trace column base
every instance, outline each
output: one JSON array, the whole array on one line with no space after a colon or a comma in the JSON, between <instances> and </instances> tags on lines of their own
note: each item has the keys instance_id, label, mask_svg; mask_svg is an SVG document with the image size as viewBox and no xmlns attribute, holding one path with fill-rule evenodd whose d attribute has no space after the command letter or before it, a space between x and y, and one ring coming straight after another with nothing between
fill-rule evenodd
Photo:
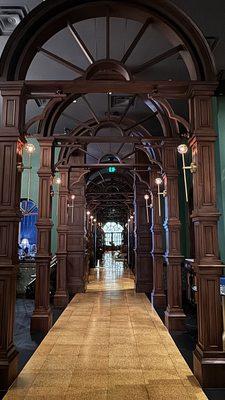
<instances>
[{"instance_id":1,"label":"column base","mask_svg":"<svg viewBox=\"0 0 225 400\"><path fill-rule=\"evenodd\" d=\"M138 282L136 282L135 289L137 293L150 293L152 292L153 286L152 282L140 281Z\"/></svg>"},{"instance_id":2,"label":"column base","mask_svg":"<svg viewBox=\"0 0 225 400\"><path fill-rule=\"evenodd\" d=\"M52 326L52 312L50 308L49 310L41 311L37 310L36 312L35 309L31 318L31 324L30 329L31 333L36 332L41 332L45 334L47 334L50 329Z\"/></svg>"},{"instance_id":3,"label":"column base","mask_svg":"<svg viewBox=\"0 0 225 400\"><path fill-rule=\"evenodd\" d=\"M161 294L159 293L152 292L151 295L151 302L154 308L160 308L165 309L167 305L167 302L166 295L162 293Z\"/></svg>"},{"instance_id":4,"label":"column base","mask_svg":"<svg viewBox=\"0 0 225 400\"><path fill-rule=\"evenodd\" d=\"M63 292L56 292L54 296L54 306L57 308L64 308L68 305L69 299L68 300L68 295L67 293L62 291Z\"/></svg>"},{"instance_id":5,"label":"column base","mask_svg":"<svg viewBox=\"0 0 225 400\"><path fill-rule=\"evenodd\" d=\"M194 374L202 387L209 388L225 388L225 352L219 352L215 353L208 358L203 355L199 352L197 348L193 353L193 362Z\"/></svg>"},{"instance_id":6,"label":"column base","mask_svg":"<svg viewBox=\"0 0 225 400\"><path fill-rule=\"evenodd\" d=\"M169 332L176 331L185 331L186 329L185 320L186 316L182 310L174 312L175 311L170 311L166 310L165 313L165 325L167 328Z\"/></svg>"},{"instance_id":7,"label":"column base","mask_svg":"<svg viewBox=\"0 0 225 400\"><path fill-rule=\"evenodd\" d=\"M12 348L5 357L0 358L0 390L3 391L8 389L17 376L18 374L18 353L14 346L14 344Z\"/></svg>"},{"instance_id":8,"label":"column base","mask_svg":"<svg viewBox=\"0 0 225 400\"><path fill-rule=\"evenodd\" d=\"M68 281L67 288L70 296L79 293L85 293L87 288L87 281L85 280L71 280L69 283Z\"/></svg>"}]
</instances>

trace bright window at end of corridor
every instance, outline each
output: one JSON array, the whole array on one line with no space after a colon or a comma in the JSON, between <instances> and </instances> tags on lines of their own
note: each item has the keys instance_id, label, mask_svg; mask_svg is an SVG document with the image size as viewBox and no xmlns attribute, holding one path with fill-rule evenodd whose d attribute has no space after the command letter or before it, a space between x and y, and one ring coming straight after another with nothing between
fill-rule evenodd
<instances>
[{"instance_id":1,"label":"bright window at end of corridor","mask_svg":"<svg viewBox=\"0 0 225 400\"><path fill-rule=\"evenodd\" d=\"M122 234L124 229L122 225L118 223L114 222L108 222L103 226L103 230L105 234L105 245L110 247L110 246L114 245L115 246L121 246L122 244L123 235Z\"/></svg>"}]
</instances>

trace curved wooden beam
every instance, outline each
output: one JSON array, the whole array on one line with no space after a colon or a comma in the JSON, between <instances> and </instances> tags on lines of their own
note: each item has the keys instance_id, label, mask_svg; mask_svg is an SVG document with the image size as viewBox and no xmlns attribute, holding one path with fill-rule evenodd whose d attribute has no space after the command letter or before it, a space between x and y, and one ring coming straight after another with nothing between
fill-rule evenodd
<instances>
[{"instance_id":1,"label":"curved wooden beam","mask_svg":"<svg viewBox=\"0 0 225 400\"><path fill-rule=\"evenodd\" d=\"M107 2L107 8L105 2L100 0L95 1L89 0L82 3L69 0L55 0L53 1L43 2L31 11L18 26L10 37L5 47L1 58L0 67L0 74L3 80L13 81L16 80L24 80L29 67L39 48L58 32L66 27L69 18L72 24L88 18L106 17L108 8L110 11L110 17L114 16L123 18L132 19L143 22L146 18L153 17L154 23L158 23L173 45L183 44L187 50L188 56L183 58L185 62L193 80L202 80L209 81L216 80L216 71L214 59L212 53L206 40L198 28L190 18L170 1L166 0L138 0L130 3L117 0Z\"/></svg>"}]
</instances>

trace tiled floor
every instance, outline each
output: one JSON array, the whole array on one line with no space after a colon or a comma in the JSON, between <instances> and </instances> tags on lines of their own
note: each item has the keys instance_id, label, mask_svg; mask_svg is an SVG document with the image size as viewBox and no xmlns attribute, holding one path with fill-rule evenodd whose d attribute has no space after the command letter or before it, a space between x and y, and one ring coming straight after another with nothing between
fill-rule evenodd
<instances>
[{"instance_id":1,"label":"tiled floor","mask_svg":"<svg viewBox=\"0 0 225 400\"><path fill-rule=\"evenodd\" d=\"M110 254L106 254L105 268L99 268L91 278L87 293L76 295L50 331L29 361L5 397L5 399L64 399L87 400L154 400L170 399L174 400L189 399L207 399L158 316L144 294L136 294L133 289L134 284L132 275L126 269L124 273L122 262L114 262Z\"/></svg>"}]
</instances>

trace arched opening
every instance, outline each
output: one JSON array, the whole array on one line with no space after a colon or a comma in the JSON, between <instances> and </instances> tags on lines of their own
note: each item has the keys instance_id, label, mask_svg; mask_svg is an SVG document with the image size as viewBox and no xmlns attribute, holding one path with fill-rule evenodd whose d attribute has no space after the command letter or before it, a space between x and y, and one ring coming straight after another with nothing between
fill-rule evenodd
<instances>
[{"instance_id":1,"label":"arched opening","mask_svg":"<svg viewBox=\"0 0 225 400\"><path fill-rule=\"evenodd\" d=\"M20 203L20 209L23 216L20 223L19 236L19 255L20 259L34 259L36 255L37 251L37 235L36 224L38 216L38 208L36 204L31 200L23 199Z\"/></svg>"},{"instance_id":2,"label":"arched opening","mask_svg":"<svg viewBox=\"0 0 225 400\"><path fill-rule=\"evenodd\" d=\"M105 234L104 241L105 246L109 249L109 248L117 250L117 249L121 248L121 247L123 243L123 239L122 234L124 230L123 226L118 222L106 222L106 223L102 228Z\"/></svg>"},{"instance_id":3,"label":"arched opening","mask_svg":"<svg viewBox=\"0 0 225 400\"><path fill-rule=\"evenodd\" d=\"M194 356L194 373L203 386L224 385L224 359L223 355L221 301L218 289L222 266L218 256L217 231L218 213L216 208L214 147L215 135L212 119L212 98L216 84L214 60L206 40L191 19L169 1L152 1L138 0L134 3L114 1L57 1L42 3L27 16L9 40L3 52L0 65L3 106L2 128L0 132L0 207L0 261L4 267L0 271L0 297L8 299L0 307L3 336L2 364L4 387L9 386L17 372L17 353L13 343L13 314L15 295L15 271L13 267L17 265L17 241L20 216L21 179L22 173L31 171L32 165L23 163L22 158L25 142L31 138L39 143L38 167L35 174L38 178L39 196L38 204L35 306L31 320L31 331L48 332L52 325L52 312L50 300L50 278L52 253L56 255L57 269L55 285L54 306L63 309L74 295L69 313L78 299L79 307L83 300L88 309L70 314L73 323L82 311L96 326L93 314L98 313L95 302L106 308L115 304L118 293L122 304L130 314L128 324L132 326L131 342L141 344L140 332L134 333L139 320L151 314L145 292L155 308L159 304L163 309L166 326L170 332L183 330L185 326L182 297L181 263L184 259L181 249L181 230L178 156L177 147L185 144L192 154L192 164L186 165L185 151L182 155L181 173L186 185L186 173L193 172L193 208L191 216L194 228L196 275L198 295L198 339ZM107 271L101 263L107 262L103 251L109 247L113 251L121 247L121 253L110 259L111 267ZM26 231L24 218L21 238L26 249L34 239ZM110 316L109 325L115 311L106 309L106 320ZM155 313L149 326L155 326ZM113 268L113 261L119 262L118 268ZM27 206L32 202L27 195ZM110 326L110 331L117 328Z\"/></svg>"}]
</instances>

